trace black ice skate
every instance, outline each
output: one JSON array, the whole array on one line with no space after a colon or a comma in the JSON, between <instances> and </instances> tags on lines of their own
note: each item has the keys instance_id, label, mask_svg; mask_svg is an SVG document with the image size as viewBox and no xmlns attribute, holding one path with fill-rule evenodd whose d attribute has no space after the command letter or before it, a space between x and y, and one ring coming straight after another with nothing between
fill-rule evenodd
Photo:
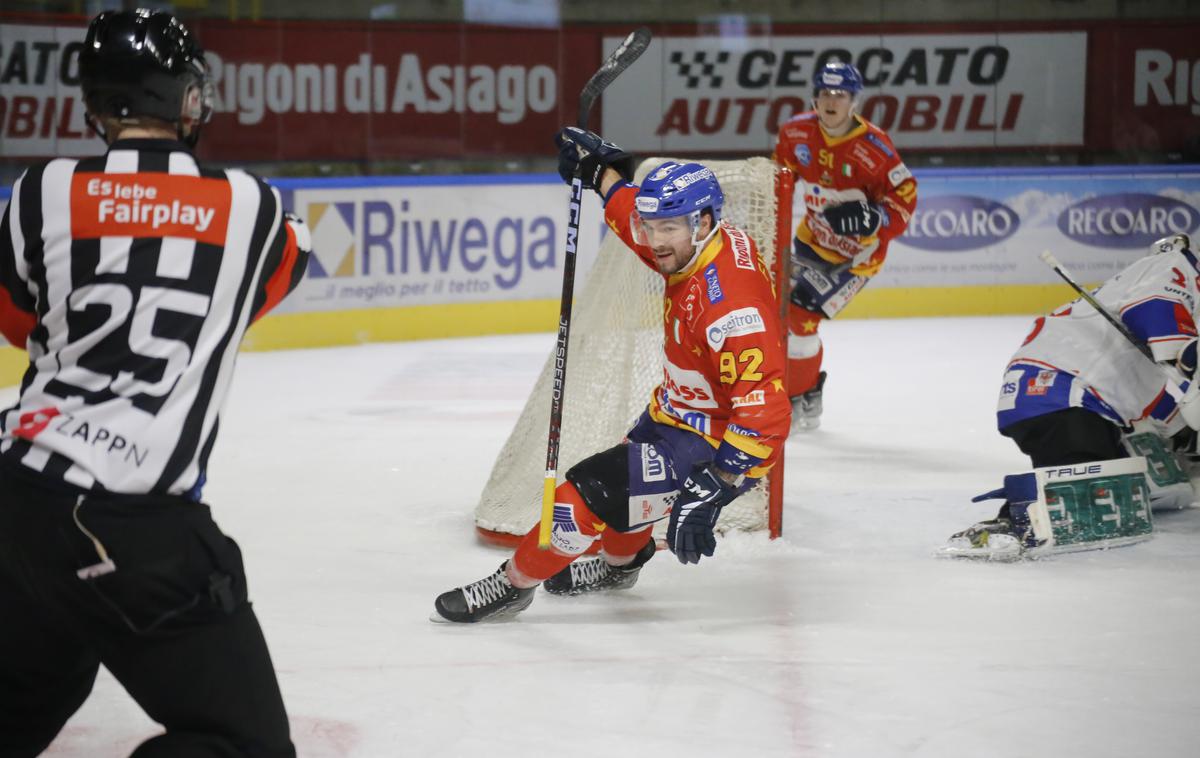
<instances>
[{"instance_id":1,"label":"black ice skate","mask_svg":"<svg viewBox=\"0 0 1200 758\"><path fill-rule=\"evenodd\" d=\"M543 583L543 587L549 594L569 596L598 591L629 589L635 585L642 566L652 558L656 551L655 541L651 539L635 556L631 563L621 566L613 566L601 557L581 559L575 561Z\"/></svg>"},{"instance_id":2,"label":"black ice skate","mask_svg":"<svg viewBox=\"0 0 1200 758\"><path fill-rule=\"evenodd\" d=\"M439 622L471 623L500 620L512 617L532 604L535 588L518 589L509 582L506 571L507 561L493 574L480 580L441 594L435 601L435 615L430 619Z\"/></svg>"},{"instance_id":3,"label":"black ice skate","mask_svg":"<svg viewBox=\"0 0 1200 758\"><path fill-rule=\"evenodd\" d=\"M816 386L801 395L791 399L793 408L792 431L808 431L817 429L820 425L820 419L823 409L823 388L826 378L826 371L820 371Z\"/></svg>"}]
</instances>

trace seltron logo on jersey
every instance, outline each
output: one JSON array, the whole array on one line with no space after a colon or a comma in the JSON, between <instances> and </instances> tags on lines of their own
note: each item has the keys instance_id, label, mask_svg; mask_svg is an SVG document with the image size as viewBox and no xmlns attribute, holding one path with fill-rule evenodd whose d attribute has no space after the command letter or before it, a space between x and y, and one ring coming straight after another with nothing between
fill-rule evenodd
<instances>
[{"instance_id":1,"label":"seltron logo on jersey","mask_svg":"<svg viewBox=\"0 0 1200 758\"><path fill-rule=\"evenodd\" d=\"M970 195L935 195L930 197L922 197L901 240L906 245L933 252L958 252L987 247L998 243L1012 236L1020 226L1019 216L1014 210L1003 204L987 198Z\"/></svg>"},{"instance_id":2,"label":"seltron logo on jersey","mask_svg":"<svg viewBox=\"0 0 1200 758\"><path fill-rule=\"evenodd\" d=\"M142 173L134 174L80 173L72 176L71 199L72 236L77 239L94 239L102 237L181 237L215 245L224 245L231 201L230 185L225 180L179 175Z\"/></svg>"},{"instance_id":3,"label":"seltron logo on jersey","mask_svg":"<svg viewBox=\"0 0 1200 758\"><path fill-rule=\"evenodd\" d=\"M1151 244L1157 239L1178 233L1192 233L1200 224L1200 210L1174 198L1145 193L1123 193L1092 197L1074 204L1063 211L1058 217L1058 228L1066 236L1084 244L1110 248L1140 248Z\"/></svg>"},{"instance_id":4,"label":"seltron logo on jersey","mask_svg":"<svg viewBox=\"0 0 1200 758\"><path fill-rule=\"evenodd\" d=\"M719 350L728 337L743 335L765 331L765 325L762 317L757 308L747 307L732 311L713 322L706 331L707 340L712 350Z\"/></svg>"}]
</instances>

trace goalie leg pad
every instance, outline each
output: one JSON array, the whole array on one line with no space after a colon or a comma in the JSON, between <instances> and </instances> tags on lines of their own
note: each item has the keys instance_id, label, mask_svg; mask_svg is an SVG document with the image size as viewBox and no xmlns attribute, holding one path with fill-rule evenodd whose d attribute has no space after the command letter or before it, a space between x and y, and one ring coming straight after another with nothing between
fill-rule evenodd
<instances>
[{"instance_id":1,"label":"goalie leg pad","mask_svg":"<svg viewBox=\"0 0 1200 758\"><path fill-rule=\"evenodd\" d=\"M983 522L953 536L940 552L944 555L1006 559L1121 546L1148 539L1153 529L1145 460L1139 457L1039 468L1030 473L1005 477L1005 487L978 497L974 501L1000 497L1006 500L1001 516L989 522ZM1005 536L997 545L990 538L993 533Z\"/></svg>"},{"instance_id":2,"label":"goalie leg pad","mask_svg":"<svg viewBox=\"0 0 1200 758\"><path fill-rule=\"evenodd\" d=\"M1197 499L1189 477L1182 466L1168 446L1169 442L1150 430L1127 435L1123 438L1122 443L1131 456L1143 456L1147 462L1147 482L1151 506L1155 509L1179 509L1189 507Z\"/></svg>"},{"instance_id":3,"label":"goalie leg pad","mask_svg":"<svg viewBox=\"0 0 1200 758\"><path fill-rule=\"evenodd\" d=\"M1030 518L1034 534L1039 543L1057 551L1115 546L1143 540L1149 537L1153 529L1145 458L1138 457L1078 464L1073 466L1041 468L1034 471L1042 496L1030 506Z\"/></svg>"}]
</instances>

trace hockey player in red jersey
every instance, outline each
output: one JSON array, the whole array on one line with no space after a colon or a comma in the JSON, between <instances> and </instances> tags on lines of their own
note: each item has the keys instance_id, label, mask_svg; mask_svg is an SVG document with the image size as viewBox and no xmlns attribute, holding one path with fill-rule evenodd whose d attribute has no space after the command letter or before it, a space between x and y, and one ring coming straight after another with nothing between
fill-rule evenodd
<instances>
[{"instance_id":1,"label":"hockey player in red jersey","mask_svg":"<svg viewBox=\"0 0 1200 758\"><path fill-rule=\"evenodd\" d=\"M596 190L604 200L606 223L648 267L665 277L663 382L653 390L648 407L621 443L573 465L556 492L550 550L539 550L536 524L523 539L512 558L490 576L438 596L434 621L475 622L511 616L529 606L538 583L551 593L568 595L631 587L656 548L651 532L654 523L668 517L667 546L682 563L694 563L715 552L714 526L721 509L751 487L778 459L790 427L790 405L784 389L783 328L769 274L750 236L721 220L723 194L712 170L696 163L663 163L639 187L630 183L634 157L590 132L570 127L559 132L560 172L568 182L578 169L586 187ZM601 545L600 557L581 558L597 539Z\"/></svg>"},{"instance_id":2,"label":"hockey player in red jersey","mask_svg":"<svg viewBox=\"0 0 1200 758\"><path fill-rule=\"evenodd\" d=\"M864 85L859 72L849 63L836 62L825 65L814 79L814 110L794 116L780 127L774 159L793 173L804 201L805 214L797 227L792 260L793 301L789 310L788 389L793 401L793 429L813 429L819 426L825 373L821 371L823 348L818 332L822 320L835 317L882 267L890 241L904 232L917 202L917 184L885 132L855 113L856 100Z\"/></svg>"},{"instance_id":3,"label":"hockey player in red jersey","mask_svg":"<svg viewBox=\"0 0 1200 758\"><path fill-rule=\"evenodd\" d=\"M104 11L90 23L77 65L89 121L109 146L102 155L77 160L62 158L33 165L18 179L0 224L0 333L30 356L16 405L0 413L0 757L31 758L42 753L88 696L102 664L164 730L135 749L134 757L295 758L286 710L262 630L250 602L239 546L219 529L201 495L240 341L251 322L277 305L300 281L310 256L308 227L283 212L278 191L244 171L200 164L191 153L214 102L205 56L186 27L166 11ZM113 745L91 744L88 755L113 755Z\"/></svg>"}]
</instances>

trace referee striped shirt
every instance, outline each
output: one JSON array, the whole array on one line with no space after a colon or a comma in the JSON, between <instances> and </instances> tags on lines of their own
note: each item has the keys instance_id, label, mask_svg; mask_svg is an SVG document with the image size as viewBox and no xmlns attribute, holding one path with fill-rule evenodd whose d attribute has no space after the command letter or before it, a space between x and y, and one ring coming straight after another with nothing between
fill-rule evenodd
<instances>
[{"instance_id":1,"label":"referee striped shirt","mask_svg":"<svg viewBox=\"0 0 1200 758\"><path fill-rule=\"evenodd\" d=\"M301 221L285 218L278 192L246 171L204 169L181 142L138 139L116 141L104 156L88 159L57 159L28 169L16 183L0 228L0 330L12 345L26 347L30 360L17 405L0 415L0 461L34 470L52 482L91 492L174 494L198 500L239 346L247 326L282 300L299 282L308 260L308 232Z\"/></svg>"}]
</instances>

